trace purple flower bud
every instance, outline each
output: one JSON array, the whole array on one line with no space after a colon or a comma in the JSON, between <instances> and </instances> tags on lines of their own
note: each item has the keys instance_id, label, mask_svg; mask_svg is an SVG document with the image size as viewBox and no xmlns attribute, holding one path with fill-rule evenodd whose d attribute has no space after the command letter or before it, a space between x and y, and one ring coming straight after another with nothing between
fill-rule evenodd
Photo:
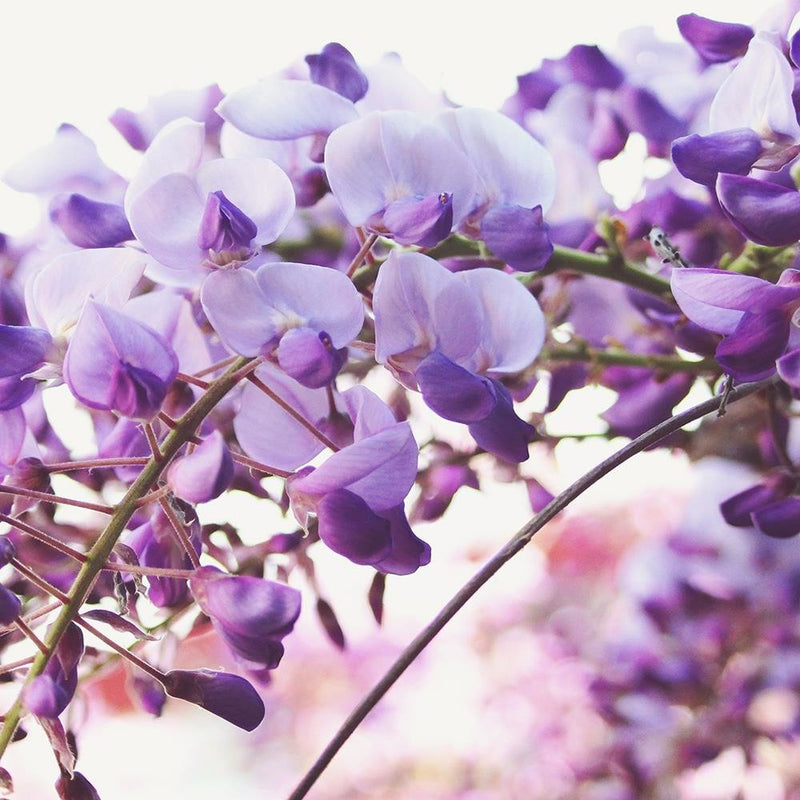
<instances>
[{"instance_id":1,"label":"purple flower bud","mask_svg":"<svg viewBox=\"0 0 800 800\"><path fill-rule=\"evenodd\" d=\"M262 722L265 712L263 701L250 683L242 677L227 673L203 669L204 670L173 670L167 673L164 680L164 688L169 695L196 704L242 729L252 731Z\"/></svg>"},{"instance_id":2,"label":"purple flower bud","mask_svg":"<svg viewBox=\"0 0 800 800\"><path fill-rule=\"evenodd\" d=\"M63 769L61 775L55 785L60 800L100 800L100 796L94 787L82 773L76 771L71 774Z\"/></svg>"},{"instance_id":3,"label":"purple flower bud","mask_svg":"<svg viewBox=\"0 0 800 800\"><path fill-rule=\"evenodd\" d=\"M79 247L88 249L112 247L133 238L133 234L127 221L124 211L121 206L92 200L80 194L72 194L67 197L54 200L50 208L50 218L62 231L69 241Z\"/></svg>"},{"instance_id":4,"label":"purple flower bud","mask_svg":"<svg viewBox=\"0 0 800 800\"><path fill-rule=\"evenodd\" d=\"M189 582L191 591L203 612L210 617L215 628L234 654L246 666L255 670L276 668L283 654L282 638L290 633L300 613L300 593L287 585L249 576L230 576L210 566L197 569Z\"/></svg>"},{"instance_id":5,"label":"purple flower bud","mask_svg":"<svg viewBox=\"0 0 800 800\"><path fill-rule=\"evenodd\" d=\"M289 376L308 388L318 388L328 385L336 377L346 360L347 348L336 349L326 331L318 332L308 327L292 328L282 336L277 350L278 364Z\"/></svg>"},{"instance_id":6,"label":"purple flower bud","mask_svg":"<svg viewBox=\"0 0 800 800\"><path fill-rule=\"evenodd\" d=\"M724 63L743 55L747 50L748 45L755 32L748 25L720 22L691 13L678 16L677 23L680 33L706 63Z\"/></svg>"},{"instance_id":7,"label":"purple flower bud","mask_svg":"<svg viewBox=\"0 0 800 800\"><path fill-rule=\"evenodd\" d=\"M452 193L442 192L424 196L402 197L388 204L384 211L373 221L367 221L367 227L374 230L385 228L387 234L401 244L409 245L413 244L423 247L433 247L449 235L453 225L453 214Z\"/></svg>"},{"instance_id":8,"label":"purple flower bud","mask_svg":"<svg viewBox=\"0 0 800 800\"><path fill-rule=\"evenodd\" d=\"M206 502L217 497L228 488L233 478L234 468L232 456L220 432L214 431L208 436L189 454L178 459L170 466L168 473L168 481L176 495L192 504Z\"/></svg>"},{"instance_id":9,"label":"purple flower bud","mask_svg":"<svg viewBox=\"0 0 800 800\"><path fill-rule=\"evenodd\" d=\"M722 208L737 228L749 239L755 243L770 246L785 246L800 240L800 192L770 182L734 175L721 174L717 180L716 191Z\"/></svg>"},{"instance_id":10,"label":"purple flower bud","mask_svg":"<svg viewBox=\"0 0 800 800\"><path fill-rule=\"evenodd\" d=\"M52 343L52 338L47 332L38 328L23 326L0 325L0 411L17 407L27 400L35 390L37 381L23 377L38 368L45 359Z\"/></svg>"},{"instance_id":11,"label":"purple flower bud","mask_svg":"<svg viewBox=\"0 0 800 800\"><path fill-rule=\"evenodd\" d=\"M41 675L37 676L25 689L23 697L25 705L30 711L38 716L51 719L59 716L70 702L77 687L78 678L77 671L78 665L83 654L83 636L81 630L74 624L70 624Z\"/></svg>"},{"instance_id":12,"label":"purple flower bud","mask_svg":"<svg viewBox=\"0 0 800 800\"><path fill-rule=\"evenodd\" d=\"M9 563L16 555L16 549L11 539L6 536L0 536L0 566L4 566Z\"/></svg>"},{"instance_id":13,"label":"purple flower bud","mask_svg":"<svg viewBox=\"0 0 800 800\"><path fill-rule=\"evenodd\" d=\"M251 243L258 231L256 224L242 211L226 197L222 191L215 191L208 194L198 233L197 244L202 251L210 249L218 253L245 249L249 252Z\"/></svg>"},{"instance_id":14,"label":"purple flower bud","mask_svg":"<svg viewBox=\"0 0 800 800\"><path fill-rule=\"evenodd\" d=\"M541 205L530 209L515 205L499 204L491 208L481 220L480 231L486 244L492 252L516 270L527 272L538 270L545 266L553 252L553 245L550 238L548 225L544 222Z\"/></svg>"},{"instance_id":15,"label":"purple flower bud","mask_svg":"<svg viewBox=\"0 0 800 800\"><path fill-rule=\"evenodd\" d=\"M782 501L789 495L793 487L794 481L786 475L781 475L776 478L766 480L732 496L720 504L720 512L727 523L735 527L749 527L753 525L752 514L765 507Z\"/></svg>"},{"instance_id":16,"label":"purple flower bud","mask_svg":"<svg viewBox=\"0 0 800 800\"><path fill-rule=\"evenodd\" d=\"M703 136L694 134L674 140L671 152L673 162L680 173L685 177L700 184L711 186L715 184L719 173L747 175L764 150L760 137L751 128L739 128Z\"/></svg>"},{"instance_id":17,"label":"purple flower bud","mask_svg":"<svg viewBox=\"0 0 800 800\"><path fill-rule=\"evenodd\" d=\"M593 89L616 89L624 82L624 73L614 64L607 57L596 45L575 45L563 59L570 70L575 81Z\"/></svg>"},{"instance_id":18,"label":"purple flower bud","mask_svg":"<svg viewBox=\"0 0 800 800\"><path fill-rule=\"evenodd\" d=\"M800 497L793 496L765 506L752 512L752 519L754 527L762 533L770 537L783 539L793 537L800 533Z\"/></svg>"},{"instance_id":19,"label":"purple flower bud","mask_svg":"<svg viewBox=\"0 0 800 800\"><path fill-rule=\"evenodd\" d=\"M312 81L336 92L354 103L360 100L366 95L368 88L368 80L356 63L351 53L339 43L330 43L325 45L320 53L305 56L305 60L309 67Z\"/></svg>"},{"instance_id":20,"label":"purple flower bud","mask_svg":"<svg viewBox=\"0 0 800 800\"><path fill-rule=\"evenodd\" d=\"M0 624L7 626L11 624L19 615L21 608L21 602L18 596L0 583Z\"/></svg>"},{"instance_id":21,"label":"purple flower bud","mask_svg":"<svg viewBox=\"0 0 800 800\"><path fill-rule=\"evenodd\" d=\"M499 381L492 380L497 400L494 410L484 419L469 425L469 432L479 446L500 458L513 463L521 463L529 458L528 444L536 439L537 433L534 427L517 416L513 407L513 401L509 392Z\"/></svg>"}]
</instances>

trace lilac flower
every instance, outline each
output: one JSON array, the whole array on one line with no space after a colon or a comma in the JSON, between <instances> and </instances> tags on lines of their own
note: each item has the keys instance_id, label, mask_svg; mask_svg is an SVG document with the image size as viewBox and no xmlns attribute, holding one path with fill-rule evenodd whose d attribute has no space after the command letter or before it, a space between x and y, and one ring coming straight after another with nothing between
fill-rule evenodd
<instances>
[{"instance_id":1,"label":"lilac flower","mask_svg":"<svg viewBox=\"0 0 800 800\"><path fill-rule=\"evenodd\" d=\"M482 238L493 252L516 269L527 271L542 268L552 253L552 248L542 216L552 203L555 193L555 167L552 157L533 137L518 125L498 112L474 108L461 108L442 112L436 120L468 158L478 178L472 209L461 227L467 234Z\"/></svg>"},{"instance_id":2,"label":"lilac flower","mask_svg":"<svg viewBox=\"0 0 800 800\"><path fill-rule=\"evenodd\" d=\"M353 443L335 453L316 469L306 468L288 480L287 489L295 516L304 527L308 527L310 515L317 516L319 536L328 547L358 564L370 564L383 573L409 574L430 561L430 548L413 534L403 512L403 502L415 480L417 467L417 446L407 422L397 423L387 406L366 388L357 386L342 395L354 427Z\"/></svg>"},{"instance_id":3,"label":"lilac flower","mask_svg":"<svg viewBox=\"0 0 800 800\"><path fill-rule=\"evenodd\" d=\"M468 424L472 435L481 446L507 460L520 461L527 459L527 445L535 431L515 415L509 391L497 380L503 375L518 372L530 365L544 343L544 319L538 304L522 285L508 275L489 269L476 269L454 275L426 255L393 253L382 266L375 288L376 360L387 365L409 388L419 388L429 406L445 418Z\"/></svg>"},{"instance_id":4,"label":"lilac flower","mask_svg":"<svg viewBox=\"0 0 800 800\"><path fill-rule=\"evenodd\" d=\"M262 722L265 712L263 701L249 682L237 675L205 669L199 670L172 670L167 673L164 680L164 688L169 695L196 704L227 721L247 731L252 731Z\"/></svg>"},{"instance_id":5,"label":"lilac flower","mask_svg":"<svg viewBox=\"0 0 800 800\"><path fill-rule=\"evenodd\" d=\"M684 314L700 326L725 337L716 350L716 359L736 380L755 380L775 372L777 358L782 377L793 386L800 385L800 374L796 367L793 314L800 300L800 273L794 270L785 270L777 285L755 277L709 269L674 269L671 281L674 296ZM790 351L784 356L788 344Z\"/></svg>"},{"instance_id":6,"label":"lilac flower","mask_svg":"<svg viewBox=\"0 0 800 800\"><path fill-rule=\"evenodd\" d=\"M219 271L209 276L204 285L201 296L205 312L224 343L233 351L250 356L269 354L274 350L279 365L292 377L312 389L326 385L337 374L345 359L342 349L358 335L363 323L363 303L351 281L343 274L332 269L305 264L273 263L264 265L254 272L246 269Z\"/></svg>"},{"instance_id":7,"label":"lilac flower","mask_svg":"<svg viewBox=\"0 0 800 800\"><path fill-rule=\"evenodd\" d=\"M77 669L84 650L82 631L74 624L70 624L55 650L43 672L26 686L24 694L25 707L38 716L51 719L59 716L70 702L77 687L78 678Z\"/></svg>"},{"instance_id":8,"label":"lilac flower","mask_svg":"<svg viewBox=\"0 0 800 800\"><path fill-rule=\"evenodd\" d=\"M204 128L202 124L183 119L169 124L157 135L148 149L139 170L132 180L125 197L125 210L136 237L153 257L171 270L186 271L191 275L204 265L218 266L247 259L261 246L276 240L294 213L294 195L288 178L278 166L266 159L215 159L203 162Z\"/></svg>"},{"instance_id":9,"label":"lilac flower","mask_svg":"<svg viewBox=\"0 0 800 800\"><path fill-rule=\"evenodd\" d=\"M446 237L474 208L475 173L466 156L442 130L416 114L400 111L374 112L338 128L330 135L325 150L325 166L329 184L349 223L394 238L401 243L429 246Z\"/></svg>"},{"instance_id":10,"label":"lilac flower","mask_svg":"<svg viewBox=\"0 0 800 800\"><path fill-rule=\"evenodd\" d=\"M158 413L178 368L177 357L162 337L150 328L111 308L88 300L71 339L64 362L64 378L74 395L86 405L95 408L115 411L126 417L149 420Z\"/></svg>"},{"instance_id":11,"label":"lilac flower","mask_svg":"<svg viewBox=\"0 0 800 800\"><path fill-rule=\"evenodd\" d=\"M284 650L281 640L290 633L300 614L300 593L287 585L255 577L227 575L214 567L200 567L188 581L193 596L204 613L210 617L215 628L237 659L249 670L258 675L277 667L283 655Z\"/></svg>"},{"instance_id":12,"label":"lilac flower","mask_svg":"<svg viewBox=\"0 0 800 800\"><path fill-rule=\"evenodd\" d=\"M168 473L168 482L177 496L192 504L206 502L222 494L229 486L233 478L234 465L231 454L220 432L213 431L189 454L175 460L170 466Z\"/></svg>"},{"instance_id":13,"label":"lilac flower","mask_svg":"<svg viewBox=\"0 0 800 800\"><path fill-rule=\"evenodd\" d=\"M692 180L710 184L719 172L745 175L753 168L777 170L800 154L800 128L793 102L794 74L783 52L782 45L775 34L760 32L750 41L747 52L718 90L709 113L709 134L705 136L691 135L673 144L673 160L681 173Z\"/></svg>"},{"instance_id":14,"label":"lilac flower","mask_svg":"<svg viewBox=\"0 0 800 800\"><path fill-rule=\"evenodd\" d=\"M195 90L184 90L172 91L159 96L150 98L145 108L139 113L120 107L110 116L109 120L132 148L144 152L160 130L174 120L185 117L205 124L207 134L218 131L222 123L221 118L216 114L214 109L223 98L222 90L215 84Z\"/></svg>"},{"instance_id":15,"label":"lilac flower","mask_svg":"<svg viewBox=\"0 0 800 800\"><path fill-rule=\"evenodd\" d=\"M175 569L192 569L192 563L183 547L177 538L170 522L159 506L147 521L137 527L124 537L124 543L133 549L141 565L149 567ZM185 600L188 594L186 582L178 579L147 575L146 579L149 586L148 599L155 607L172 608L180 606ZM198 556L201 550L200 524L192 507L177 499L174 503L176 509L186 522L190 541Z\"/></svg>"},{"instance_id":16,"label":"lilac flower","mask_svg":"<svg viewBox=\"0 0 800 800\"><path fill-rule=\"evenodd\" d=\"M316 84L327 87L355 103L362 99L368 90L368 81L366 76L359 68L350 52L339 43L330 43L325 45L320 53L305 56L305 60L309 67L311 80Z\"/></svg>"}]
</instances>

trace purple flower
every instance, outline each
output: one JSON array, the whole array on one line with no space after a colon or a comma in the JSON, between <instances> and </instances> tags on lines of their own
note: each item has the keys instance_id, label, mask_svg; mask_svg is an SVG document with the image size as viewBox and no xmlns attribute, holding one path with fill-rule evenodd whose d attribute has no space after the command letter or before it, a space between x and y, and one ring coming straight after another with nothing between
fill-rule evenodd
<instances>
[{"instance_id":1,"label":"purple flower","mask_svg":"<svg viewBox=\"0 0 800 800\"><path fill-rule=\"evenodd\" d=\"M84 648L82 631L74 624L70 624L42 673L31 681L26 688L23 696L25 705L32 713L45 718L54 718L59 716L70 702L77 687L78 678L77 670Z\"/></svg>"},{"instance_id":2,"label":"purple flower","mask_svg":"<svg viewBox=\"0 0 800 800\"><path fill-rule=\"evenodd\" d=\"M220 432L214 430L189 454L175 460L168 469L168 482L177 496L192 504L206 502L222 494L229 486L233 478L234 467L231 454Z\"/></svg>"},{"instance_id":3,"label":"purple flower","mask_svg":"<svg viewBox=\"0 0 800 800\"><path fill-rule=\"evenodd\" d=\"M320 53L305 56L305 60L309 67L311 80L316 84L326 87L336 92L354 103L362 99L368 90L368 81L366 76L359 68L352 55L345 47L338 43L330 43L325 45Z\"/></svg>"},{"instance_id":4,"label":"purple flower","mask_svg":"<svg viewBox=\"0 0 800 800\"><path fill-rule=\"evenodd\" d=\"M121 205L96 201L77 193L68 196L56 198L50 206L50 218L59 227L70 242L81 248L107 248L132 239L133 235Z\"/></svg>"},{"instance_id":5,"label":"purple flower","mask_svg":"<svg viewBox=\"0 0 800 800\"><path fill-rule=\"evenodd\" d=\"M250 683L242 677L227 673L205 669L199 670L172 670L167 673L164 680L164 688L169 695L195 704L247 731L252 731L263 721L265 710L263 701Z\"/></svg>"},{"instance_id":6,"label":"purple flower","mask_svg":"<svg viewBox=\"0 0 800 800\"><path fill-rule=\"evenodd\" d=\"M678 16L677 23L681 35L697 52L700 57L708 64L723 63L744 55L748 45L755 33L750 26L741 24L720 22L691 13Z\"/></svg>"},{"instance_id":7,"label":"purple flower","mask_svg":"<svg viewBox=\"0 0 800 800\"><path fill-rule=\"evenodd\" d=\"M276 240L294 213L294 196L289 179L277 165L264 158L203 160L204 128L202 124L183 119L168 124L156 137L148 149L139 170L132 180L125 197L125 210L136 238L155 259L172 271L185 271L189 278L203 265L217 266L248 259L261 246Z\"/></svg>"},{"instance_id":8,"label":"purple flower","mask_svg":"<svg viewBox=\"0 0 800 800\"><path fill-rule=\"evenodd\" d=\"M64 378L74 395L86 405L95 408L114 411L129 418L149 420L157 414L178 369L177 356L162 337L150 328L111 308L89 299L72 336L64 362Z\"/></svg>"},{"instance_id":9,"label":"purple flower","mask_svg":"<svg viewBox=\"0 0 800 800\"><path fill-rule=\"evenodd\" d=\"M454 275L432 259L420 254L392 254L382 267L375 288L376 360L387 365L409 388L418 388L429 406L442 417L470 425L470 431L479 444L500 457L512 461L525 460L534 429L516 416L508 390L497 380L504 374L518 372L530 365L544 342L544 318L536 301L518 281L493 269L474 269Z\"/></svg>"},{"instance_id":10,"label":"purple flower","mask_svg":"<svg viewBox=\"0 0 800 800\"><path fill-rule=\"evenodd\" d=\"M41 366L50 351L52 344L52 338L47 332L37 328L17 326L0 325L0 412L19 406L33 394L37 382L27 376Z\"/></svg>"},{"instance_id":11,"label":"purple flower","mask_svg":"<svg viewBox=\"0 0 800 800\"><path fill-rule=\"evenodd\" d=\"M277 667L283 655L284 649L281 641L292 629L300 613L300 593L287 585L255 577L227 575L214 567L202 567L196 570L189 583L193 596L204 613L209 616L215 628L237 659L249 670L257 674Z\"/></svg>"},{"instance_id":12,"label":"purple flower","mask_svg":"<svg viewBox=\"0 0 800 800\"><path fill-rule=\"evenodd\" d=\"M678 305L687 317L704 329L720 334L724 337L716 352L717 361L737 380L755 380L773 373L776 361L790 344L789 358L797 347L789 337L794 329L792 321L794 311L800 301L800 273L794 270L785 270L777 285L756 277L710 269L674 269L671 280L672 290ZM789 360L785 364L787 382L797 385L798 376L792 374L791 367L793 362Z\"/></svg>"},{"instance_id":13,"label":"purple flower","mask_svg":"<svg viewBox=\"0 0 800 800\"><path fill-rule=\"evenodd\" d=\"M349 223L354 226L362 226L406 244L424 244L428 247L448 235L452 226L458 226L474 208L475 173L466 156L441 129L415 114L403 111L374 112L340 127L330 135L325 151L325 166L329 184Z\"/></svg>"},{"instance_id":14,"label":"purple flower","mask_svg":"<svg viewBox=\"0 0 800 800\"><path fill-rule=\"evenodd\" d=\"M367 389L357 386L342 395L354 427L353 443L332 455L316 469L310 467L300 471L286 483L295 516L304 527L308 527L310 515L317 516L320 539L334 551L359 564L369 564L381 571L407 575L430 561L430 548L413 534L405 517L403 502L416 478L418 449L407 422L397 423L386 405Z\"/></svg>"},{"instance_id":15,"label":"purple flower","mask_svg":"<svg viewBox=\"0 0 800 800\"><path fill-rule=\"evenodd\" d=\"M278 363L287 374L304 385L313 388L328 385L346 360L342 349L357 336L362 327L364 315L363 302L351 281L343 274L333 269L311 265L278 262L264 265L254 272L247 269L219 271L209 276L203 287L201 296L205 313L223 341L234 352L249 356L269 354L275 349Z\"/></svg>"}]
</instances>

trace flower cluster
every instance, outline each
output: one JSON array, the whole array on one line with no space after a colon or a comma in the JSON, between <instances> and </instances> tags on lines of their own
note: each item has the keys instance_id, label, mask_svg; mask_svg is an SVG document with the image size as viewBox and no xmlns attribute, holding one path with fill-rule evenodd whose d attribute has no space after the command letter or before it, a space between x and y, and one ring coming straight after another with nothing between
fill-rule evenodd
<instances>
[{"instance_id":1,"label":"flower cluster","mask_svg":"<svg viewBox=\"0 0 800 800\"><path fill-rule=\"evenodd\" d=\"M800 532L800 479L791 437L792 404L800 389L799 276L800 202L791 165L800 152L796 91L800 22L772 21L757 29L689 15L677 21L686 45L668 45L641 31L631 35L617 55L584 44L522 76L502 111L458 107L420 87L395 56L363 66L338 42L306 57L304 66L225 93L217 87L159 97L140 113L117 109L111 122L140 155L134 174L122 178L102 161L89 138L69 124L4 176L9 186L40 198L44 214L35 236L0 240L0 511L2 563L0 652L17 688L0 735L1 755L27 712L40 722L57 753L62 797L95 792L75 767L61 718L87 674L118 655L130 663L143 707L159 714L168 696L189 701L248 731L265 716L261 691L279 665L306 592L333 643L344 646L343 629L315 579L314 557L325 549L373 573L368 603L380 623L387 575L406 576L428 565L437 552L409 523L439 519L462 488L479 489L488 469L528 488L535 512L548 502L534 459L566 437L550 433L550 414L590 383L613 391L602 435L635 437L668 418L691 391L762 381L747 439L710 446L705 431L676 433L669 442L699 456L709 450L762 468L753 486L721 502L726 522L784 539ZM181 631L188 615L191 632L214 629L241 674L177 668L174 649L152 640ZM629 207L616 207L600 178L603 166L639 140L664 176L646 180ZM216 515L228 492L247 492L282 520L251 539ZM88 421L93 437L79 453L62 442L49 399L60 394ZM646 612L675 640L674 615L652 602ZM121 634L133 635L145 650L119 644ZM66 523L57 508L72 507L79 521ZM622 692L612 681L597 691ZM688 674L700 665L674 664Z\"/></svg>"}]
</instances>

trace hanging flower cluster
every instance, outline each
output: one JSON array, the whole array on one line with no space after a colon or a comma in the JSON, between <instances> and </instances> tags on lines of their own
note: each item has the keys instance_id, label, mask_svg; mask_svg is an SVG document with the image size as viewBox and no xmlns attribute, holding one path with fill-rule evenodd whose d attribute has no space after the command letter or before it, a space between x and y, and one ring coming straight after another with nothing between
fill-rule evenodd
<instances>
[{"instance_id":1,"label":"hanging flower cluster","mask_svg":"<svg viewBox=\"0 0 800 800\"><path fill-rule=\"evenodd\" d=\"M761 468L757 483L722 502L720 520L782 539L800 533L800 473L790 434L792 405L800 390L800 200L793 163L800 153L798 23L771 22L758 29L688 15L677 22L686 45L667 45L639 31L617 55L583 44L525 74L501 111L453 106L417 83L395 56L366 67L338 42L306 57L305 67L224 93L216 87L158 98L141 113L118 109L111 121L141 157L129 180L109 169L85 134L64 124L51 143L17 163L4 177L11 187L40 197L44 214L34 236L0 240L0 614L0 653L19 688L0 734L1 755L28 714L43 726L57 754L61 797L89 797L95 791L73 765L62 720L85 675L110 658L128 659L143 708L158 714L169 696L193 703L248 731L265 716L261 693L281 659L306 595L313 595L324 629L341 646L342 627L313 579L314 556L325 548L373 574L369 606L380 622L386 577L412 574L436 559L436 549L409 522L438 519L462 488L480 489L488 464L527 487L537 512L551 497L538 482L536 458L563 439L548 432L549 415L572 393L597 383L616 393L603 415L607 436L635 437L668 418L694 387L763 382L754 446L712 450ZM173 668L174 650L152 641L189 614L195 630L215 630L241 673ZM645 181L630 206L616 208L597 170L638 138L664 177ZM205 503L241 490L280 510L284 527L248 544ZM93 426L87 458L64 445L46 399L61 384ZM80 500L56 492L51 477L68 472L94 499ZM81 507L85 522L65 525L52 510L60 505ZM703 430L670 438L674 446L701 448ZM118 643L119 635L133 635L144 650Z\"/></svg>"}]
</instances>

